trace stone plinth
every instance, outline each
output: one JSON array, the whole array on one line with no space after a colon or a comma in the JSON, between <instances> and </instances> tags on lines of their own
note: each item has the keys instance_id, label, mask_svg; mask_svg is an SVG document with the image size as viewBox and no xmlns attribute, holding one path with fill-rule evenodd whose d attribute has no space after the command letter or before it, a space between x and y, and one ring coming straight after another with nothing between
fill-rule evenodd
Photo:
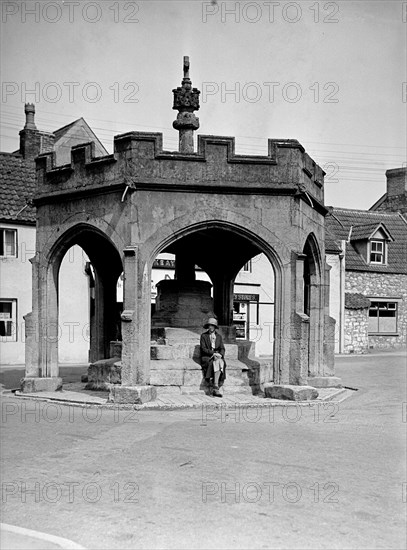
<instances>
[{"instance_id":1,"label":"stone plinth","mask_svg":"<svg viewBox=\"0 0 407 550\"><path fill-rule=\"evenodd\" d=\"M112 385L110 388L109 401L120 404L142 404L156 399L157 395L157 389L153 386L132 386Z\"/></svg>"},{"instance_id":2,"label":"stone plinth","mask_svg":"<svg viewBox=\"0 0 407 550\"><path fill-rule=\"evenodd\" d=\"M88 382L85 389L90 390L98 390L105 391L110 389L110 384L121 384L121 367L120 356L107 359L102 360L92 363L88 368Z\"/></svg>"},{"instance_id":3,"label":"stone plinth","mask_svg":"<svg viewBox=\"0 0 407 550\"><path fill-rule=\"evenodd\" d=\"M264 389L265 397L276 399L298 401L312 400L318 398L318 391L314 387L308 386L284 385L265 384Z\"/></svg>"},{"instance_id":4,"label":"stone plinth","mask_svg":"<svg viewBox=\"0 0 407 550\"><path fill-rule=\"evenodd\" d=\"M21 393L47 392L62 391L62 378L58 377L51 377L47 378L37 377L28 377L22 379L21 384Z\"/></svg>"},{"instance_id":5,"label":"stone plinth","mask_svg":"<svg viewBox=\"0 0 407 550\"><path fill-rule=\"evenodd\" d=\"M211 283L204 281L181 282L177 280L162 280L157 285L156 310L152 317L152 327L201 327L208 316L213 310L213 300L211 296Z\"/></svg>"}]
</instances>

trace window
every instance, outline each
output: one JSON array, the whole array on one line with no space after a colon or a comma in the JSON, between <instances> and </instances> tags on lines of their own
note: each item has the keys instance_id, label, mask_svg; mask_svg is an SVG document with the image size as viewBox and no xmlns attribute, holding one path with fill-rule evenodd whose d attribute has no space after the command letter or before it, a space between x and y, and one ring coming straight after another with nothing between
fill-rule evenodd
<instances>
[{"instance_id":1,"label":"window","mask_svg":"<svg viewBox=\"0 0 407 550\"><path fill-rule=\"evenodd\" d=\"M397 333L397 318L398 306L397 302L375 301L371 301L371 305L369 311L369 333Z\"/></svg>"},{"instance_id":2,"label":"window","mask_svg":"<svg viewBox=\"0 0 407 550\"><path fill-rule=\"evenodd\" d=\"M252 260L249 260L245 265L244 263L243 270L244 272L248 272L251 273L252 271Z\"/></svg>"},{"instance_id":3,"label":"window","mask_svg":"<svg viewBox=\"0 0 407 550\"><path fill-rule=\"evenodd\" d=\"M16 334L16 310L17 300L0 300L0 338L2 342L11 341L17 341Z\"/></svg>"},{"instance_id":4,"label":"window","mask_svg":"<svg viewBox=\"0 0 407 550\"><path fill-rule=\"evenodd\" d=\"M17 248L16 244L17 240L17 229L8 229L0 228L0 256L7 257L16 257Z\"/></svg>"},{"instance_id":5,"label":"window","mask_svg":"<svg viewBox=\"0 0 407 550\"><path fill-rule=\"evenodd\" d=\"M370 263L379 264L385 264L385 241L379 241L373 240L371 241L370 242Z\"/></svg>"}]
</instances>

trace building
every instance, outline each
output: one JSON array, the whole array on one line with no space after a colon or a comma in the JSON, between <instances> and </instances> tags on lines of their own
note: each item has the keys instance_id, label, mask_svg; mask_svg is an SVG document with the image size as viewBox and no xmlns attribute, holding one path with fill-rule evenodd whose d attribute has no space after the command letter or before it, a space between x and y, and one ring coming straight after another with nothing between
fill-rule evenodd
<instances>
[{"instance_id":1,"label":"building","mask_svg":"<svg viewBox=\"0 0 407 550\"><path fill-rule=\"evenodd\" d=\"M52 133L39 131L35 123L35 107L31 104L25 104L26 123L20 134L20 149L12 153L0 152L0 263L1 269L0 292L0 320L1 364L21 364L25 362L25 328L24 315L32 309L32 270L31 259L35 254L36 230L36 216L33 201L36 186L35 179L35 157L44 152L55 151L56 166L65 163L70 154L70 148L79 143L92 141L95 145L95 155L107 155L106 150L86 123L82 118ZM58 325L60 357L61 362L82 362L88 359L89 337L88 333L89 283L84 269L88 260L79 246L71 249L60 269L60 315ZM74 287L76 292L68 291Z\"/></svg>"},{"instance_id":2,"label":"building","mask_svg":"<svg viewBox=\"0 0 407 550\"><path fill-rule=\"evenodd\" d=\"M110 364L120 369L120 383L111 386L111 399L116 402L143 402L155 397L157 389L178 388L179 392L199 387L202 377L196 349L204 320L210 315L216 315L228 348L228 386L243 384L246 376L253 388L282 384L323 386L339 384L334 376L333 353L334 320L329 316L329 278L325 255L324 171L308 156L298 140L269 139L266 156L235 155L234 138L218 136L198 136L198 150L194 149L193 133L200 125L194 113L199 107L199 93L189 79L189 61L186 57L181 87L174 89L174 108L179 112L172 126L179 131L179 151L163 151L161 133L131 132L114 137L114 154L97 157L92 143L73 146L69 163L58 167L55 152L42 153L36 160L37 185L34 201L37 217L36 254L33 264L33 309L26 317L27 339L26 375L22 385L23 392L60 388L58 339L59 299L58 270L67 251L74 245L80 245L91 261L94 297L90 325L90 356L96 371L105 372ZM236 337L250 333L252 317L259 325L258 311L262 297L244 277L244 266L261 255L266 259L273 288L269 293L273 310L271 355L261 358L253 341ZM174 256L174 278L158 280L155 312L151 312L152 269L162 253ZM122 341L120 363L111 354L112 344L119 336ZM123 276L123 305L118 309L117 282ZM199 280L197 266L205 272L210 280ZM235 282L241 285L236 299Z\"/></svg>"},{"instance_id":3,"label":"building","mask_svg":"<svg viewBox=\"0 0 407 550\"><path fill-rule=\"evenodd\" d=\"M406 167L401 168L386 170L387 186L386 193L369 209L372 211L399 212L405 216L407 215L407 182Z\"/></svg>"},{"instance_id":4,"label":"building","mask_svg":"<svg viewBox=\"0 0 407 550\"><path fill-rule=\"evenodd\" d=\"M329 209L330 215L326 217L327 234L329 238L326 242L327 261L331 267L331 314L336 320L335 351L342 353L366 353L370 350L399 348L406 346L407 318L407 221L401 212L407 212L406 175L406 167L387 171L387 192L369 211L334 208Z\"/></svg>"}]
</instances>

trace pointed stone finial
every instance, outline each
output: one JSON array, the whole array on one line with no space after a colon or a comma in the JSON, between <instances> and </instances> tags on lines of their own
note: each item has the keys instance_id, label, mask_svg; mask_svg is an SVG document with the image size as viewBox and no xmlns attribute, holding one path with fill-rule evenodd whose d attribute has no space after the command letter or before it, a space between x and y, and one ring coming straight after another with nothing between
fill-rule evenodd
<instances>
[{"instance_id":1,"label":"pointed stone finial","mask_svg":"<svg viewBox=\"0 0 407 550\"><path fill-rule=\"evenodd\" d=\"M192 111L199 110L199 99L200 91L196 88L192 88L192 84L189 75L190 64L188 55L183 57L183 79L180 87L173 90L174 98L173 108L179 111L177 118L173 123L173 127L179 131L179 151L185 153L194 153L193 136L193 131L199 128L199 120Z\"/></svg>"},{"instance_id":2,"label":"pointed stone finial","mask_svg":"<svg viewBox=\"0 0 407 550\"><path fill-rule=\"evenodd\" d=\"M184 79L189 79L189 69L190 67L189 56L184 56Z\"/></svg>"}]
</instances>

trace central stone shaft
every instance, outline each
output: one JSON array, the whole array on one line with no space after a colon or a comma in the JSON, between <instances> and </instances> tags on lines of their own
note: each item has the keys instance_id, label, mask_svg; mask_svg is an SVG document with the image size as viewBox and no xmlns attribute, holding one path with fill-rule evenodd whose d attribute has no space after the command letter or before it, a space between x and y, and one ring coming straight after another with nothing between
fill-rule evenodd
<instances>
[{"instance_id":1,"label":"central stone shaft","mask_svg":"<svg viewBox=\"0 0 407 550\"><path fill-rule=\"evenodd\" d=\"M208 316L213 312L213 300L211 296L211 283L204 281L189 281L175 280L162 280L157 285L156 310L152 317L152 327L170 327L199 328L201 329Z\"/></svg>"}]
</instances>

